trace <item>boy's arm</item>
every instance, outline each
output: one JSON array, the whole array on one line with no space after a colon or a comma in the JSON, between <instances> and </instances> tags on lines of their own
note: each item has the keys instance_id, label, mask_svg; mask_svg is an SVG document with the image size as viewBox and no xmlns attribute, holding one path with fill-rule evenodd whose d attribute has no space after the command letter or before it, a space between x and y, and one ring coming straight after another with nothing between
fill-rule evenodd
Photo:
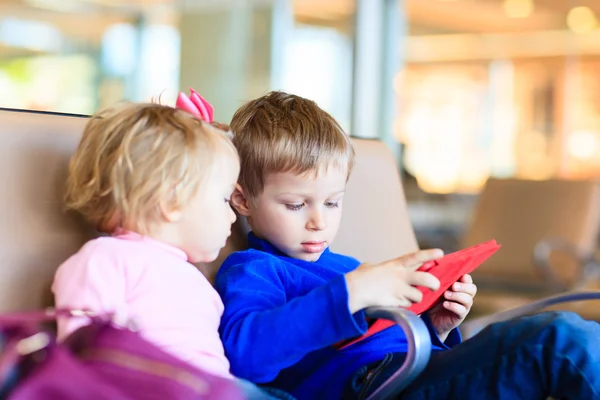
<instances>
[{"instance_id":1,"label":"boy's arm","mask_svg":"<svg viewBox=\"0 0 600 400\"><path fill-rule=\"evenodd\" d=\"M278 275L277 259L253 260L248 263L221 267L216 279L216 287L223 299L225 307L220 329L227 356L230 361L234 375L259 383L267 383L276 378L280 371L293 365L310 352L330 346L340 341L363 334L368 329L363 313L350 314L348 303L348 293L344 276L338 276L327 283L305 294L288 301L283 282L288 277L283 273Z\"/></svg>"}]
</instances>

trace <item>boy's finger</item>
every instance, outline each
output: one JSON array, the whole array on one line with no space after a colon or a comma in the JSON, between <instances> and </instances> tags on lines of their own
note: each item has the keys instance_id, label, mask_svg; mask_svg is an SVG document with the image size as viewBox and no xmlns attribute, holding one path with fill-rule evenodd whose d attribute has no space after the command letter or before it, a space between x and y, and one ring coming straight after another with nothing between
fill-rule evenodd
<instances>
[{"instance_id":1,"label":"boy's finger","mask_svg":"<svg viewBox=\"0 0 600 400\"><path fill-rule=\"evenodd\" d=\"M423 263L440 258L444 255L443 251L440 249L430 249L428 250L423 250L400 257L395 260L396 261L406 268L413 269L418 269Z\"/></svg>"},{"instance_id":2,"label":"boy's finger","mask_svg":"<svg viewBox=\"0 0 600 400\"><path fill-rule=\"evenodd\" d=\"M413 286L419 286L427 288L433 291L437 290L440 286L440 282L438 278L431 274L427 272L416 271L410 274L409 273L408 283Z\"/></svg>"},{"instance_id":3,"label":"boy's finger","mask_svg":"<svg viewBox=\"0 0 600 400\"><path fill-rule=\"evenodd\" d=\"M470 274L465 274L460 278L460 282L467 283L473 283L473 280Z\"/></svg>"},{"instance_id":4,"label":"boy's finger","mask_svg":"<svg viewBox=\"0 0 600 400\"><path fill-rule=\"evenodd\" d=\"M444 297L448 300L452 302L455 302L464 305L465 307L469 307L472 305L473 301L473 297L468 294L459 292L454 292L446 291Z\"/></svg>"},{"instance_id":5,"label":"boy's finger","mask_svg":"<svg viewBox=\"0 0 600 400\"><path fill-rule=\"evenodd\" d=\"M443 303L443 307L448 310L452 312L458 317L462 319L462 318L466 317L467 313L467 308L462 305L458 303L446 301Z\"/></svg>"},{"instance_id":6,"label":"boy's finger","mask_svg":"<svg viewBox=\"0 0 600 400\"><path fill-rule=\"evenodd\" d=\"M403 289L402 293L404 297L413 303L418 303L422 301L423 295L421 291L414 287L408 285Z\"/></svg>"},{"instance_id":7,"label":"boy's finger","mask_svg":"<svg viewBox=\"0 0 600 400\"><path fill-rule=\"evenodd\" d=\"M476 295L477 291L477 287L475 284L471 283L454 283L452 286L452 290L455 292L460 292L465 293L473 297Z\"/></svg>"}]
</instances>

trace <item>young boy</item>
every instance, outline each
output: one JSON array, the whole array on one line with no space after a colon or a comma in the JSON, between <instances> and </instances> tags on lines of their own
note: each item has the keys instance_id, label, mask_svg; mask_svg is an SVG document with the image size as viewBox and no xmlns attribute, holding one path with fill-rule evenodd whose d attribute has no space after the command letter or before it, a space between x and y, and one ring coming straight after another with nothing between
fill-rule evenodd
<instances>
[{"instance_id":1,"label":"young boy","mask_svg":"<svg viewBox=\"0 0 600 400\"><path fill-rule=\"evenodd\" d=\"M431 274L414 271L424 262L442 255L436 250L423 251L374 266L360 263L353 258L331 252L328 248L335 237L339 225L346 182L352 168L354 154L350 140L333 118L311 101L284 93L274 92L248 103L236 112L231 125L241 164L241 173L231 203L248 220L253 232L249 235L250 249L232 254L223 264L216 278L216 287L226 305L219 330L234 374L258 383L287 390L300 399L361 399L367 396L401 366L406 354L406 337L399 327L391 327L341 350L340 342L363 335L369 326L361 309L371 306L407 306L422 299L415 285L436 289L440 283ZM429 365L422 375L402 393L402 399L460 399L503 398L542 399L548 396L584 399L597 398L600 385L599 329L596 323L584 321L574 315L550 313L494 325L463 345L457 327L469 312L477 288L466 274L445 295L445 300L422 316L430 331L433 352Z\"/></svg>"}]
</instances>

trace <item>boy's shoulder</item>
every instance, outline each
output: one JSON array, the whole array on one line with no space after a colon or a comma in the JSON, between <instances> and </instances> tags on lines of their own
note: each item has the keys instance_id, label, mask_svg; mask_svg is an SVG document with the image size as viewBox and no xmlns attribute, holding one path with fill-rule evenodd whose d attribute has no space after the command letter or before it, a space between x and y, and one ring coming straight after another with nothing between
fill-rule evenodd
<instances>
[{"instance_id":1,"label":"boy's shoulder","mask_svg":"<svg viewBox=\"0 0 600 400\"><path fill-rule=\"evenodd\" d=\"M221 265L220 270L226 269L236 265L245 265L257 263L272 265L276 265L285 263L278 257L265 251L254 249L245 249L247 250L236 251L227 256Z\"/></svg>"},{"instance_id":2,"label":"boy's shoulder","mask_svg":"<svg viewBox=\"0 0 600 400\"><path fill-rule=\"evenodd\" d=\"M232 270L243 269L249 272L255 269L259 269L263 274L269 271L286 271L291 266L295 266L294 261L276 255L262 250L254 249L247 249L245 250L237 251L230 254L224 261L219 269L217 275L227 273ZM339 272L348 272L356 268L361 263L353 257L346 255L332 252L328 250L324 253L316 264L327 266L327 268L333 268Z\"/></svg>"},{"instance_id":3,"label":"boy's shoulder","mask_svg":"<svg viewBox=\"0 0 600 400\"><path fill-rule=\"evenodd\" d=\"M237 251L230 254L223 262L217 272L215 280L215 286L217 290L226 283L236 282L240 283L240 279L252 279L259 276L261 280L276 281L280 281L282 275L287 277L286 262L275 255L260 250L252 249Z\"/></svg>"}]
</instances>

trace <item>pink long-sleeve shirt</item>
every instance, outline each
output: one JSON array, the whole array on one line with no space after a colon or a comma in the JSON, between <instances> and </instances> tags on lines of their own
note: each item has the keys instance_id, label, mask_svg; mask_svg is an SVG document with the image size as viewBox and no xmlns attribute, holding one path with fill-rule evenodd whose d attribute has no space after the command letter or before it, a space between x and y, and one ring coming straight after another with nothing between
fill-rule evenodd
<instances>
[{"instance_id":1,"label":"pink long-sleeve shirt","mask_svg":"<svg viewBox=\"0 0 600 400\"><path fill-rule=\"evenodd\" d=\"M200 271L187 261L187 255L178 248L135 233L130 232L118 236L97 238L86 243L81 249L62 264L57 270L52 287L57 308L86 309L98 312L114 313L114 320L118 325L132 322L144 337L172 354L204 370L220 376L230 377L229 366L218 331L220 320L224 307L219 295ZM75 330L88 322L85 318L59 319L58 328L59 339L63 339Z\"/></svg>"}]
</instances>

